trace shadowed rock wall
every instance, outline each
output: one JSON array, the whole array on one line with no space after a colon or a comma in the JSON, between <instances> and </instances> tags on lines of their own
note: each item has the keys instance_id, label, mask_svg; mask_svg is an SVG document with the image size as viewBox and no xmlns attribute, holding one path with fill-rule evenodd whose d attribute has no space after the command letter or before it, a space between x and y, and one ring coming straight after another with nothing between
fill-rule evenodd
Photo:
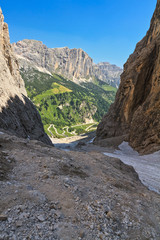
<instances>
[{"instance_id":1,"label":"shadowed rock wall","mask_svg":"<svg viewBox=\"0 0 160 240\"><path fill-rule=\"evenodd\" d=\"M24 83L20 75L19 70L18 63L15 57L10 44L10 40L8 30L8 25L4 21L4 17L0 8L0 128L3 128L21 137L27 137L29 134L32 139L36 139L44 142L48 144L52 144L49 138L44 132L43 126L40 118L39 114L30 100L26 97L27 95L25 88Z\"/></svg>"},{"instance_id":2,"label":"shadowed rock wall","mask_svg":"<svg viewBox=\"0 0 160 240\"><path fill-rule=\"evenodd\" d=\"M97 142L103 139L118 136L127 135L131 146L142 153L155 151L160 149L160 73L160 0L158 0L155 12L152 18L150 28L145 37L138 43L134 52L129 58L124 66L124 71L121 76L121 83L114 103L107 114L103 118L97 129L97 136L95 142Z\"/></svg>"}]
</instances>

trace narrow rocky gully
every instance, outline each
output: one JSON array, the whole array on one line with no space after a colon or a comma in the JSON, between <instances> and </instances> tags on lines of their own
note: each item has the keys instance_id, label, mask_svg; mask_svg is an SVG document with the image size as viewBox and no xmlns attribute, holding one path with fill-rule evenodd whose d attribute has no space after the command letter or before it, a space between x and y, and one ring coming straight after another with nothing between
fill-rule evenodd
<instances>
[{"instance_id":1,"label":"narrow rocky gully","mask_svg":"<svg viewBox=\"0 0 160 240\"><path fill-rule=\"evenodd\" d=\"M126 144L128 143L123 143L117 150L112 147L105 148L93 145L94 132L88 136L66 139L66 141L54 139L54 147L46 145L38 141L18 138L2 130L0 133L0 154L1 158L0 175L0 239L7 240L32 240L36 239L49 240L68 240L75 239L96 240L100 239L105 240L160 240L160 195L158 194L160 189L160 175L158 174L160 169L159 152L151 155L141 157ZM123 161L129 165L124 164Z\"/></svg>"}]
</instances>

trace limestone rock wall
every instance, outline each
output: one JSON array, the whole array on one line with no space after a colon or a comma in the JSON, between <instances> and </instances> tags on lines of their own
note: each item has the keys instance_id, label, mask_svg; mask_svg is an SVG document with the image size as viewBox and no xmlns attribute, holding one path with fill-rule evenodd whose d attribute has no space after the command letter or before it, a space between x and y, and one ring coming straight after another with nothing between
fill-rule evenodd
<instances>
[{"instance_id":1,"label":"limestone rock wall","mask_svg":"<svg viewBox=\"0 0 160 240\"><path fill-rule=\"evenodd\" d=\"M18 63L14 55L10 44L10 40L8 30L8 26L4 21L4 17L2 13L2 10L0 8L0 111L4 105L5 106L7 101L9 100L11 96L13 97L16 95L20 97L22 100L22 94L27 95L25 90L24 83L21 77L19 72Z\"/></svg>"},{"instance_id":2,"label":"limestone rock wall","mask_svg":"<svg viewBox=\"0 0 160 240\"><path fill-rule=\"evenodd\" d=\"M8 29L8 25L4 21L4 17L0 8L0 128L3 128L21 137L26 137L29 135L32 139L36 139L51 144L51 143L48 137L44 132L40 117L36 109L27 97L27 94L25 89L24 82L20 75L19 70L18 62L11 47Z\"/></svg>"},{"instance_id":3,"label":"limestone rock wall","mask_svg":"<svg viewBox=\"0 0 160 240\"><path fill-rule=\"evenodd\" d=\"M75 81L81 80L81 79L90 77L92 75L93 69L92 64L93 66L92 59L81 49L69 49L68 47L60 48L47 48L42 42L34 40L22 40L24 41L20 41L15 44L13 44L13 47L15 51L20 63L20 67L26 68L31 66L37 68L41 71L45 71L47 72L60 74L66 77Z\"/></svg>"},{"instance_id":4,"label":"limestone rock wall","mask_svg":"<svg viewBox=\"0 0 160 240\"><path fill-rule=\"evenodd\" d=\"M98 142L99 140L116 136L128 135L128 138L130 145L142 153L154 151L160 149L160 73L160 4L160 0L158 0L155 12L152 18L150 28L145 37L138 43L134 52L129 58L124 66L124 71L121 77L121 83L114 103L111 107L107 115L104 116L97 130L97 137L95 142Z\"/></svg>"},{"instance_id":5,"label":"limestone rock wall","mask_svg":"<svg viewBox=\"0 0 160 240\"><path fill-rule=\"evenodd\" d=\"M122 69L114 65L107 63L94 64L92 59L88 55L88 54L81 49L69 49L68 47L58 48L47 48L42 42L34 40L28 40L26 39L13 44L13 47L19 62L20 68L24 68L26 70L33 67L40 71L50 73L50 74L55 73L62 75L67 78L75 82L79 83L83 81L92 81L93 77L96 77L105 82L113 86L118 87L119 83L120 75L122 73Z\"/></svg>"}]
</instances>

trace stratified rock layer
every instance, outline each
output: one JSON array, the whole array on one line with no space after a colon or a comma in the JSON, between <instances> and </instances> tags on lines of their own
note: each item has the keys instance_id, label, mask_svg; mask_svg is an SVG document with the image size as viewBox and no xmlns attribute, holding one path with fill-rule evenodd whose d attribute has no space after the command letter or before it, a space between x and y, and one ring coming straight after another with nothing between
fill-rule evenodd
<instances>
[{"instance_id":1,"label":"stratified rock layer","mask_svg":"<svg viewBox=\"0 0 160 240\"><path fill-rule=\"evenodd\" d=\"M124 71L121 77L121 83L114 103L111 107L107 115L105 115L98 127L97 132L97 137L95 142L98 142L99 140L116 136L120 136L128 134L130 145L141 152L151 152L160 149L160 100L160 50L159 52L160 44L160 0L158 0L155 12L152 18L150 28L145 37L138 43L134 52L129 58L127 62L124 66Z\"/></svg>"},{"instance_id":2,"label":"stratified rock layer","mask_svg":"<svg viewBox=\"0 0 160 240\"><path fill-rule=\"evenodd\" d=\"M68 47L58 48L49 48L40 41L32 40L28 40L26 39L12 44L12 45L16 54L20 67L26 70L33 68L37 69L40 71L52 74L52 73L56 73L62 75L67 78L75 82L79 83L83 81L91 81L95 77L117 88L119 84L120 74L122 73L122 69L114 65L107 63L100 63L96 65L86 52L81 49L69 49Z\"/></svg>"},{"instance_id":3,"label":"stratified rock layer","mask_svg":"<svg viewBox=\"0 0 160 240\"><path fill-rule=\"evenodd\" d=\"M0 127L10 131L15 134L22 137L27 137L28 135L33 139L37 139L42 141L46 143L51 143L48 137L44 132L40 117L35 107L26 96L27 96L25 88L24 83L20 75L19 70L18 63L15 57L10 44L10 40L8 30L8 25L4 21L4 17L0 8Z\"/></svg>"}]
</instances>

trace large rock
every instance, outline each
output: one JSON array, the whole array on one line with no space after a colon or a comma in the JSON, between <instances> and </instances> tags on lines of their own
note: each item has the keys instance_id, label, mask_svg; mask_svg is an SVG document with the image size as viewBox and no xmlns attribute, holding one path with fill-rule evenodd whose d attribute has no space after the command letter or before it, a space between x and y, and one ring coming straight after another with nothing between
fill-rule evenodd
<instances>
[{"instance_id":1,"label":"large rock","mask_svg":"<svg viewBox=\"0 0 160 240\"><path fill-rule=\"evenodd\" d=\"M10 131L15 134L19 136L24 137L30 136L30 138L40 140L46 143L52 144L51 143L48 137L44 132L43 126L39 115L36 109L27 97L27 94L25 88L24 83L20 75L19 70L18 63L15 57L14 53L10 44L10 40L8 30L8 25L4 21L4 17L0 8L0 127Z\"/></svg>"},{"instance_id":2,"label":"large rock","mask_svg":"<svg viewBox=\"0 0 160 240\"><path fill-rule=\"evenodd\" d=\"M127 62L124 66L124 71L121 77L121 83L114 103L111 107L107 115L103 117L102 121L99 125L97 131L97 136L95 142L98 142L102 139L108 138L116 136L128 135L128 138L130 145L142 153L154 151L160 149L160 73L160 0L158 0L155 12L152 18L150 28L145 37L138 43L134 52L129 58Z\"/></svg>"},{"instance_id":3,"label":"large rock","mask_svg":"<svg viewBox=\"0 0 160 240\"><path fill-rule=\"evenodd\" d=\"M81 49L69 49L68 47L58 48L49 48L40 41L32 40L26 40L28 39L17 42L12 45L16 54L20 67L26 70L33 68L37 69L40 71L52 74L52 73L56 73L62 75L67 78L77 83L80 83L84 81L92 81L96 77L105 82L113 86L117 87L119 84L120 74L122 73L122 69L118 68L117 66L106 63L94 64L92 59L88 55L88 54Z\"/></svg>"}]
</instances>

